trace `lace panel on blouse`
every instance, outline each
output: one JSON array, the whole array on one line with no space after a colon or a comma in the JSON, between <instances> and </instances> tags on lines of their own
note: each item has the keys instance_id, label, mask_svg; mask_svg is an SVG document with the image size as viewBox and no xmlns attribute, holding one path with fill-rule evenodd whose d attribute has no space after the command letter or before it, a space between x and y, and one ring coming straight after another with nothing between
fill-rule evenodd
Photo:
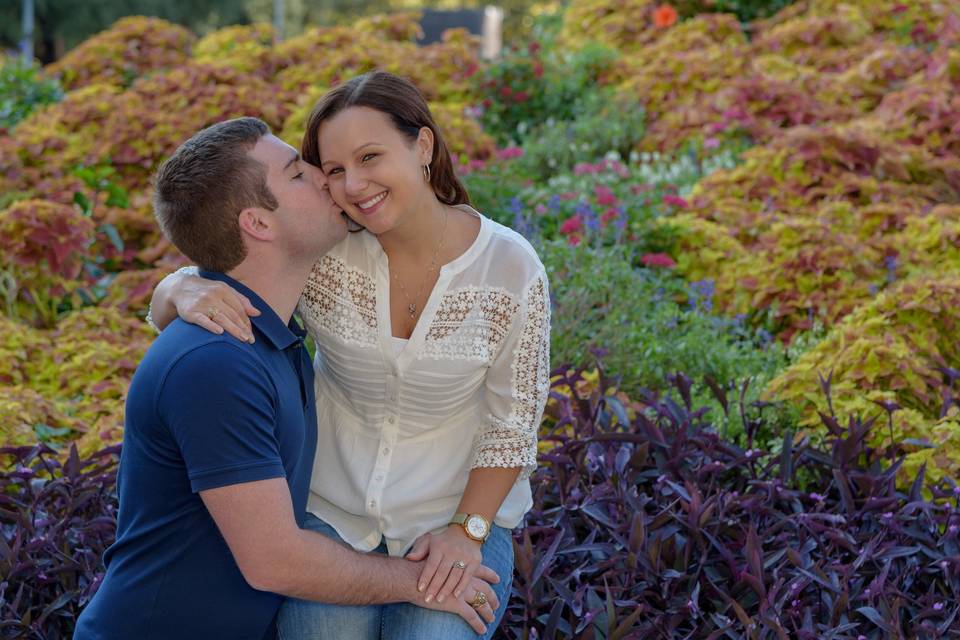
<instances>
[{"instance_id":1,"label":"lace panel on blouse","mask_svg":"<svg viewBox=\"0 0 960 640\"><path fill-rule=\"evenodd\" d=\"M537 433L549 390L549 358L550 312L545 281L539 277L528 289L525 317L519 319L524 325L517 344L512 363L512 389L513 401L509 417L505 420L489 415L490 426L481 434L473 467L524 467L521 478L527 477L537 465Z\"/></svg>"},{"instance_id":2,"label":"lace panel on blouse","mask_svg":"<svg viewBox=\"0 0 960 640\"><path fill-rule=\"evenodd\" d=\"M348 267L342 260L325 255L315 265L307 281L301 300L301 310L306 320L318 328L339 338L348 343L364 347L377 347L376 285L372 278L359 270Z\"/></svg>"},{"instance_id":3,"label":"lace panel on blouse","mask_svg":"<svg viewBox=\"0 0 960 640\"><path fill-rule=\"evenodd\" d=\"M507 290L496 288L467 287L448 292L444 295L427 333L425 343L418 357L454 360L475 360L490 364L496 357L509 332L519 305Z\"/></svg>"}]
</instances>

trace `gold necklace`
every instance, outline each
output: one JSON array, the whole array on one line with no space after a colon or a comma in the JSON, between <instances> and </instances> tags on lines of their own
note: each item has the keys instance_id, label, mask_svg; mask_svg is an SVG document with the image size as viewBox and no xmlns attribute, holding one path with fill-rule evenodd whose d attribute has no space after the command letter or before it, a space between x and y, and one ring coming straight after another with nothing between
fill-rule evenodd
<instances>
[{"instance_id":1,"label":"gold necklace","mask_svg":"<svg viewBox=\"0 0 960 640\"><path fill-rule=\"evenodd\" d=\"M420 284L415 297L411 299L402 281L394 271L393 276L399 286L407 302L407 311L411 319L416 319L418 309L417 302L420 298L424 287L429 279L431 273L435 270L438 257L443 245L445 237L445 232L448 220L448 212L444 208L444 222L442 227L439 241L431 260L426 270L426 274Z\"/></svg>"}]
</instances>

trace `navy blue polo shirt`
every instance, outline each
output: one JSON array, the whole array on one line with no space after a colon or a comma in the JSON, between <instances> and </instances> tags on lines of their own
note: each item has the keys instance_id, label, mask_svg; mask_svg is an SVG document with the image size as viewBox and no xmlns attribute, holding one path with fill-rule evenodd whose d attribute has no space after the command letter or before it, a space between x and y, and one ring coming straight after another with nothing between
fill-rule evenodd
<instances>
[{"instance_id":1,"label":"navy blue polo shirt","mask_svg":"<svg viewBox=\"0 0 960 640\"><path fill-rule=\"evenodd\" d=\"M204 278L224 281L248 297L262 314L252 319L256 341L251 346L225 334L219 336L177 319L155 340L137 369L127 396L124 439L118 474L119 512L116 542L103 554L107 570L103 583L78 620L75 640L177 640L221 638L259 640L274 636L274 619L283 597L249 587L198 492L219 487L274 478L286 478L299 526L304 516L317 437L312 368L300 328L295 323L285 324L263 300L248 288L222 273L200 272Z\"/></svg>"}]
</instances>

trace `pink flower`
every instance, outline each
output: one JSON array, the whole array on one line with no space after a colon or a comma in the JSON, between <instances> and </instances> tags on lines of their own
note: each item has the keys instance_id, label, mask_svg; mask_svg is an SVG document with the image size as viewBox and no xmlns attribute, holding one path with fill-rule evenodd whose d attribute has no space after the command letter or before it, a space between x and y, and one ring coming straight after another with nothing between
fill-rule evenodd
<instances>
[{"instance_id":1,"label":"pink flower","mask_svg":"<svg viewBox=\"0 0 960 640\"><path fill-rule=\"evenodd\" d=\"M601 223L605 225L619 217L619 212L615 207L610 207L602 214L601 219Z\"/></svg>"},{"instance_id":2,"label":"pink flower","mask_svg":"<svg viewBox=\"0 0 960 640\"><path fill-rule=\"evenodd\" d=\"M536 214L542 215L546 214L548 210L546 206L541 203L536 205L535 210Z\"/></svg>"},{"instance_id":3,"label":"pink flower","mask_svg":"<svg viewBox=\"0 0 960 640\"><path fill-rule=\"evenodd\" d=\"M512 146L496 150L496 155L498 159L504 160L522 157L524 154L523 148L516 146Z\"/></svg>"},{"instance_id":4,"label":"pink flower","mask_svg":"<svg viewBox=\"0 0 960 640\"><path fill-rule=\"evenodd\" d=\"M569 192L564 192L560 194L561 200L569 201L578 199L581 195L575 191L567 191Z\"/></svg>"},{"instance_id":5,"label":"pink flower","mask_svg":"<svg viewBox=\"0 0 960 640\"><path fill-rule=\"evenodd\" d=\"M578 232L582 229L582 222L581 217L577 214L566 220L560 227L560 233L566 235Z\"/></svg>"},{"instance_id":6,"label":"pink flower","mask_svg":"<svg viewBox=\"0 0 960 640\"><path fill-rule=\"evenodd\" d=\"M642 255L641 262L648 267L658 267L671 268L676 266L676 264L670 255L663 253L650 253Z\"/></svg>"},{"instance_id":7,"label":"pink flower","mask_svg":"<svg viewBox=\"0 0 960 640\"><path fill-rule=\"evenodd\" d=\"M509 98L512 94L512 89L508 86L504 85L506 86L501 87L500 91L500 95L504 98Z\"/></svg>"},{"instance_id":8,"label":"pink flower","mask_svg":"<svg viewBox=\"0 0 960 640\"><path fill-rule=\"evenodd\" d=\"M617 197L611 189L605 185L596 185L594 190L597 203L603 206L609 206L617 204Z\"/></svg>"},{"instance_id":9,"label":"pink flower","mask_svg":"<svg viewBox=\"0 0 960 640\"><path fill-rule=\"evenodd\" d=\"M648 184L640 184L638 185L631 185L630 189L632 194L637 195L650 191L652 188L652 186Z\"/></svg>"},{"instance_id":10,"label":"pink flower","mask_svg":"<svg viewBox=\"0 0 960 640\"><path fill-rule=\"evenodd\" d=\"M709 149L714 149L720 147L720 140L715 137L709 137L704 142L704 148Z\"/></svg>"},{"instance_id":11,"label":"pink flower","mask_svg":"<svg viewBox=\"0 0 960 640\"><path fill-rule=\"evenodd\" d=\"M521 103L526 101L529 97L529 93L525 91L520 91L515 93L513 97L516 102Z\"/></svg>"},{"instance_id":12,"label":"pink flower","mask_svg":"<svg viewBox=\"0 0 960 640\"><path fill-rule=\"evenodd\" d=\"M672 194L668 194L663 197L664 204L675 207L684 209L689 207L689 203L681 197Z\"/></svg>"},{"instance_id":13,"label":"pink flower","mask_svg":"<svg viewBox=\"0 0 960 640\"><path fill-rule=\"evenodd\" d=\"M577 247L582 241L582 237L578 234L573 235L569 236L567 241L569 246Z\"/></svg>"},{"instance_id":14,"label":"pink flower","mask_svg":"<svg viewBox=\"0 0 960 640\"><path fill-rule=\"evenodd\" d=\"M586 175L598 173L600 169L596 166L592 164L588 163L576 163L574 167L574 175Z\"/></svg>"}]
</instances>

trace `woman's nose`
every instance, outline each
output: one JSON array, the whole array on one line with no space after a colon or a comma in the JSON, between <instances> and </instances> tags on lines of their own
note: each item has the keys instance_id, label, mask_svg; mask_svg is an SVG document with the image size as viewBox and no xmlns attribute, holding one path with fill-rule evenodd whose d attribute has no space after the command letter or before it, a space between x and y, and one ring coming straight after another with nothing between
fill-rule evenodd
<instances>
[{"instance_id":1,"label":"woman's nose","mask_svg":"<svg viewBox=\"0 0 960 640\"><path fill-rule=\"evenodd\" d=\"M367 181L358 171L350 171L344 170L344 186L346 194L359 195L363 193L367 186Z\"/></svg>"}]
</instances>

